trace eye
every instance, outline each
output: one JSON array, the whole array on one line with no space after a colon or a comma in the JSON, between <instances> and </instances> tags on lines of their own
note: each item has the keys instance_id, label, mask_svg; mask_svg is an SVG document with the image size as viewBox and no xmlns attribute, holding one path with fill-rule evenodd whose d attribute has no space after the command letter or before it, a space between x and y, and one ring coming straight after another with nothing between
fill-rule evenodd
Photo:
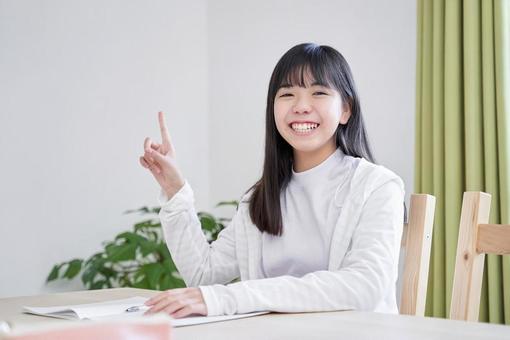
<instances>
[{"instance_id":1,"label":"eye","mask_svg":"<svg viewBox=\"0 0 510 340\"><path fill-rule=\"evenodd\" d=\"M284 93L278 96L281 98L282 97L290 97L293 95L290 93Z\"/></svg>"},{"instance_id":2,"label":"eye","mask_svg":"<svg viewBox=\"0 0 510 340\"><path fill-rule=\"evenodd\" d=\"M327 93L321 91L318 91L314 92L314 95L327 95Z\"/></svg>"}]
</instances>

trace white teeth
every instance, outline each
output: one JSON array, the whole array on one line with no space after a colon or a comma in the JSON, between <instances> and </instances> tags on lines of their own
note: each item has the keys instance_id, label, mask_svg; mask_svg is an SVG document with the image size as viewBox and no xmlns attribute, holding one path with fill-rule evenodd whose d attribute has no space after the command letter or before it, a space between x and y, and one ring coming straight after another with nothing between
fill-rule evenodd
<instances>
[{"instance_id":1,"label":"white teeth","mask_svg":"<svg viewBox=\"0 0 510 340\"><path fill-rule=\"evenodd\" d=\"M293 123L291 126L292 129L296 131L302 132L306 131L310 131L318 127L319 124L313 123Z\"/></svg>"}]
</instances>

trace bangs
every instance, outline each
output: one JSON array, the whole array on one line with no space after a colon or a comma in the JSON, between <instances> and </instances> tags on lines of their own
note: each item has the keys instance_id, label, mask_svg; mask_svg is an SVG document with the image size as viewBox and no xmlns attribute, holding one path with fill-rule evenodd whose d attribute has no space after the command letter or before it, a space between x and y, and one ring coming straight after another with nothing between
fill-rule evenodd
<instances>
[{"instance_id":1,"label":"bangs","mask_svg":"<svg viewBox=\"0 0 510 340\"><path fill-rule=\"evenodd\" d=\"M331 88L335 88L333 79L331 79L331 75L336 73L331 68L332 66L328 59L320 49L310 49L306 50L302 50L296 53L290 53L280 60L279 70L275 74L275 79L276 88L296 86L303 87L308 87L314 85L319 85Z\"/></svg>"}]
</instances>

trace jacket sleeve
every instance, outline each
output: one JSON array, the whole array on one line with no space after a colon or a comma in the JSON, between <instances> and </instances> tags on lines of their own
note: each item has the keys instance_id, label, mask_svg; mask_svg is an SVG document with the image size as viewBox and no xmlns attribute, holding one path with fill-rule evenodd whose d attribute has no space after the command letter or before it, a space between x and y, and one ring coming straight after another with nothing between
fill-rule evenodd
<instances>
[{"instance_id":1,"label":"jacket sleeve","mask_svg":"<svg viewBox=\"0 0 510 340\"><path fill-rule=\"evenodd\" d=\"M243 281L227 285L200 286L206 301L209 315L244 313L266 310L280 312L304 312L342 310L373 310L376 306L389 292L397 277L398 257L403 224L403 205L404 195L402 181L398 179L384 183L370 194L366 201L351 240L351 246L344 258L340 269L335 271L318 271L306 274L302 277L283 276L263 279Z\"/></svg>"},{"instance_id":2,"label":"jacket sleeve","mask_svg":"<svg viewBox=\"0 0 510 340\"><path fill-rule=\"evenodd\" d=\"M161 207L159 214L166 243L176 266L188 287L218 283L227 283L239 277L239 269L235 251L235 225L240 222L241 215L237 212L228 226L219 233L217 240L210 245L202 231L201 224L194 207L194 200L193 191L186 180L184 185L169 201L162 189L160 193L159 200Z\"/></svg>"}]
</instances>

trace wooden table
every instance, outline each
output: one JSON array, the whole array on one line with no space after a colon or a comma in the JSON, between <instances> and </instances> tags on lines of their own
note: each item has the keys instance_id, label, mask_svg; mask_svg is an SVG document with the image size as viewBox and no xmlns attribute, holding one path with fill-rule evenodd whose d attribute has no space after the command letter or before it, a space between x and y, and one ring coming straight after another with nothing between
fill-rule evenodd
<instances>
[{"instance_id":1,"label":"wooden table","mask_svg":"<svg viewBox=\"0 0 510 340\"><path fill-rule=\"evenodd\" d=\"M329 339L383 339L387 340L408 339L460 339L464 340L475 339L510 339L510 326L506 326L431 318L416 317L365 312L345 311L341 312L285 314L271 314L223 322L175 328L174 339ZM38 325L63 323L69 321L20 313L23 305L46 306L96 302L105 300L125 298L133 296L151 296L158 292L138 289L122 288L91 291L85 291L25 297L4 298L0 300L0 320L8 321L14 330L26 330Z\"/></svg>"}]
</instances>

